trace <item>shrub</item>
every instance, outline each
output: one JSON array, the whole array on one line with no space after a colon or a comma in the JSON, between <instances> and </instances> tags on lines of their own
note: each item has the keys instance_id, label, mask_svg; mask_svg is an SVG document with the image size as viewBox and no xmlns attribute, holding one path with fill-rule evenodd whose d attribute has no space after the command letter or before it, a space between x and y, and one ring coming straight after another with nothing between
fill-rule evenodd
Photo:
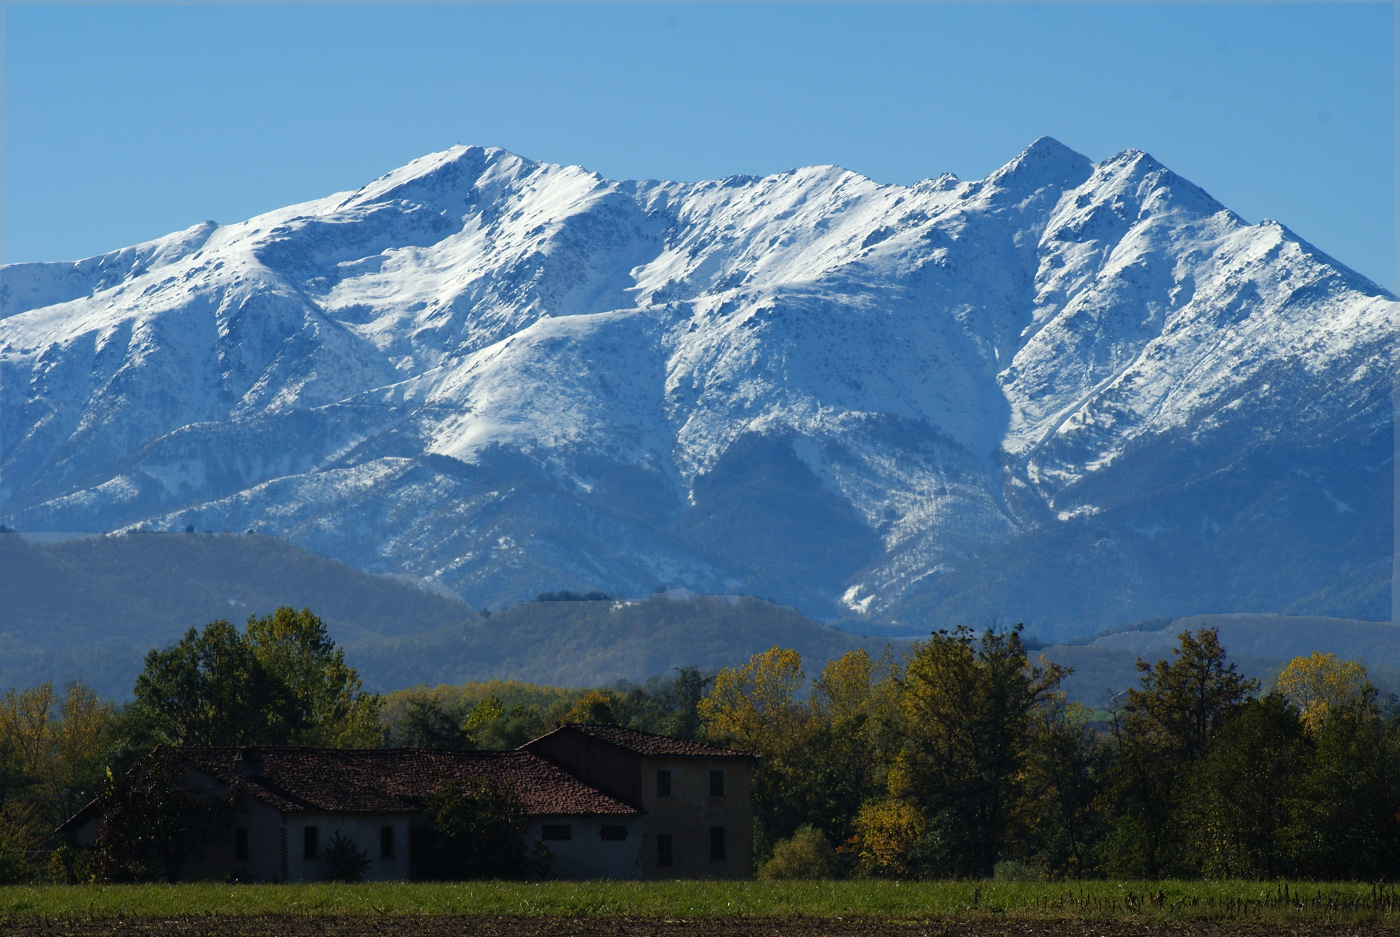
<instances>
[{"instance_id":1,"label":"shrub","mask_svg":"<svg viewBox=\"0 0 1400 937\"><path fill-rule=\"evenodd\" d=\"M528 833L528 821L516 791L507 781L487 777L467 780L465 784L454 780L446 780L437 793L428 798L426 807L433 820L433 829L422 834L413 848L415 878L432 880L521 879L539 877L548 871L549 854L541 842L531 842Z\"/></svg>"},{"instance_id":2,"label":"shrub","mask_svg":"<svg viewBox=\"0 0 1400 937\"><path fill-rule=\"evenodd\" d=\"M780 841L775 847L771 859L762 865L758 873L758 878L772 880L810 880L835 878L837 873L837 855L821 832L811 825L803 825L797 829L791 839Z\"/></svg>"},{"instance_id":3,"label":"shrub","mask_svg":"<svg viewBox=\"0 0 1400 937\"><path fill-rule=\"evenodd\" d=\"M101 814L91 872L99 882L177 881L187 860L215 836L233 810L232 795L217 795L198 791L188 783L187 770L179 763L174 749L158 748L119 777L109 774L98 799Z\"/></svg>"},{"instance_id":4,"label":"shrub","mask_svg":"<svg viewBox=\"0 0 1400 937\"><path fill-rule=\"evenodd\" d=\"M897 800L871 801L862 807L855 821L856 836L854 842L858 867L862 874L877 877L908 878L918 873L916 851L928 832L927 824L921 813L911 805Z\"/></svg>"},{"instance_id":5,"label":"shrub","mask_svg":"<svg viewBox=\"0 0 1400 937\"><path fill-rule=\"evenodd\" d=\"M993 879L997 881L1010 882L1018 882L1039 881L1044 878L1041 868L1033 863L1017 860L1003 860L996 863L994 868Z\"/></svg>"},{"instance_id":6,"label":"shrub","mask_svg":"<svg viewBox=\"0 0 1400 937\"><path fill-rule=\"evenodd\" d=\"M368 851L359 851L353 840L336 831L330 838L324 855L327 865L327 878L331 881L350 883L359 883L370 864Z\"/></svg>"}]
</instances>

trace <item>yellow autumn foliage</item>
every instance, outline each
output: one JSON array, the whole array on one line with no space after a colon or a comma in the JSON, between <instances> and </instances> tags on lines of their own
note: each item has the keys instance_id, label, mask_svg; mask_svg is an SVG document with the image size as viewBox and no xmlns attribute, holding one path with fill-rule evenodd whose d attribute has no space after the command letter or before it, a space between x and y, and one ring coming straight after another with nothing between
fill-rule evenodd
<instances>
[{"instance_id":1,"label":"yellow autumn foliage","mask_svg":"<svg viewBox=\"0 0 1400 937\"><path fill-rule=\"evenodd\" d=\"M1299 708L1304 727L1311 732L1316 731L1331 710L1365 694L1370 683L1366 669L1359 661L1343 661L1333 653L1314 653L1308 656L1294 658L1277 677L1275 687L1280 694Z\"/></svg>"},{"instance_id":2,"label":"yellow autumn foliage","mask_svg":"<svg viewBox=\"0 0 1400 937\"><path fill-rule=\"evenodd\" d=\"M741 668L725 668L717 674L711 694L699 701L697 709L706 735L712 739L725 742L743 751L770 757L785 751L804 740L813 725L813 716L807 703L796 698L806 685L800 655L794 650L775 647L752 658Z\"/></svg>"},{"instance_id":3,"label":"yellow autumn foliage","mask_svg":"<svg viewBox=\"0 0 1400 937\"><path fill-rule=\"evenodd\" d=\"M926 821L921 811L905 801L891 799L869 802L862 807L854 823L856 833L854 843L858 868L865 875L881 877L907 877L913 873L911 859L915 847L927 832Z\"/></svg>"}]
</instances>

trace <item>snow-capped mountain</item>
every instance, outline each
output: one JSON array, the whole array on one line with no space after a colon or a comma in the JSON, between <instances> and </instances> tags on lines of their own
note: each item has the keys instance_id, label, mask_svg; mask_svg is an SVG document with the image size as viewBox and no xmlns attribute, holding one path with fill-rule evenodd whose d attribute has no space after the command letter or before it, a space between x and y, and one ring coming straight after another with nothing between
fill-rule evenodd
<instances>
[{"instance_id":1,"label":"snow-capped mountain","mask_svg":"<svg viewBox=\"0 0 1400 937\"><path fill-rule=\"evenodd\" d=\"M0 507L5 523L24 530L256 529L372 571L406 572L440 581L477 606L495 606L547 589L588 587L635 597L665 586L775 597L819 617L930 625L1024 619L1047 636L1194 612L1287 612L1389 619L1394 465L1392 386L1395 298L1270 220L1252 226L1141 151L1096 163L1046 137L982 181L942 176L904 188L829 165L704 183L622 182L492 149L457 147L419 159L360 188L225 226L207 222L162 239L75 263L15 264L0 272Z\"/></svg>"}]
</instances>

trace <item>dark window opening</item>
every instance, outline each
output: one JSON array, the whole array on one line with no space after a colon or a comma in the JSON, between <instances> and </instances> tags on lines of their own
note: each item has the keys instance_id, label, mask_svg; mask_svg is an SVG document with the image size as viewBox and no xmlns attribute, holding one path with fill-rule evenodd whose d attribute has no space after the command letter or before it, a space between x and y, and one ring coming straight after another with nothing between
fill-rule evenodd
<instances>
[{"instance_id":1,"label":"dark window opening","mask_svg":"<svg viewBox=\"0 0 1400 937\"><path fill-rule=\"evenodd\" d=\"M710 786L710 796L715 797L724 797L724 779L725 772L722 770L712 770L709 772Z\"/></svg>"},{"instance_id":2,"label":"dark window opening","mask_svg":"<svg viewBox=\"0 0 1400 937\"><path fill-rule=\"evenodd\" d=\"M603 825L600 829L600 839L607 841L624 841L627 837L627 828L622 825Z\"/></svg>"},{"instance_id":3,"label":"dark window opening","mask_svg":"<svg viewBox=\"0 0 1400 937\"><path fill-rule=\"evenodd\" d=\"M235 828L233 835L233 841L234 861L247 861L249 856L248 837L248 830L245 828Z\"/></svg>"},{"instance_id":4,"label":"dark window opening","mask_svg":"<svg viewBox=\"0 0 1400 937\"><path fill-rule=\"evenodd\" d=\"M723 861L725 858L725 828L722 826L712 826L710 829L710 859L713 861Z\"/></svg>"},{"instance_id":5,"label":"dark window opening","mask_svg":"<svg viewBox=\"0 0 1400 937\"><path fill-rule=\"evenodd\" d=\"M542 827L542 839L559 841L572 839L572 828L571 824L544 824Z\"/></svg>"},{"instance_id":6,"label":"dark window opening","mask_svg":"<svg viewBox=\"0 0 1400 937\"><path fill-rule=\"evenodd\" d=\"M381 826L380 831L380 857L383 859L392 859L395 855L395 828L391 825L387 826Z\"/></svg>"},{"instance_id":7,"label":"dark window opening","mask_svg":"<svg viewBox=\"0 0 1400 937\"><path fill-rule=\"evenodd\" d=\"M304 839L304 859L314 859L318 858L319 852L318 826L306 826L303 831Z\"/></svg>"},{"instance_id":8,"label":"dark window opening","mask_svg":"<svg viewBox=\"0 0 1400 937\"><path fill-rule=\"evenodd\" d=\"M656 773L656 795L659 797L671 797L671 771L667 770L658 770Z\"/></svg>"},{"instance_id":9,"label":"dark window opening","mask_svg":"<svg viewBox=\"0 0 1400 937\"><path fill-rule=\"evenodd\" d=\"M657 834L657 866L673 866L672 834Z\"/></svg>"}]
</instances>

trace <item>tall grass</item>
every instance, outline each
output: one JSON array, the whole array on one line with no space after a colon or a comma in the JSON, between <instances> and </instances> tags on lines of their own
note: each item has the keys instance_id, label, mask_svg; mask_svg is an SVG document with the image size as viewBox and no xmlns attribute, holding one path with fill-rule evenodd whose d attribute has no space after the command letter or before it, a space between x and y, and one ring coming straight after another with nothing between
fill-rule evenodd
<instances>
[{"instance_id":1,"label":"tall grass","mask_svg":"<svg viewBox=\"0 0 1400 937\"><path fill-rule=\"evenodd\" d=\"M156 917L210 915L511 915L608 916L666 919L734 916L909 919L992 915L1041 919L1140 920L1363 921L1400 922L1400 897L1394 887L1351 883L1166 882L932 882L850 881L828 882L685 882L404 883L257 885L12 886L0 888L0 919L22 917Z\"/></svg>"}]
</instances>

